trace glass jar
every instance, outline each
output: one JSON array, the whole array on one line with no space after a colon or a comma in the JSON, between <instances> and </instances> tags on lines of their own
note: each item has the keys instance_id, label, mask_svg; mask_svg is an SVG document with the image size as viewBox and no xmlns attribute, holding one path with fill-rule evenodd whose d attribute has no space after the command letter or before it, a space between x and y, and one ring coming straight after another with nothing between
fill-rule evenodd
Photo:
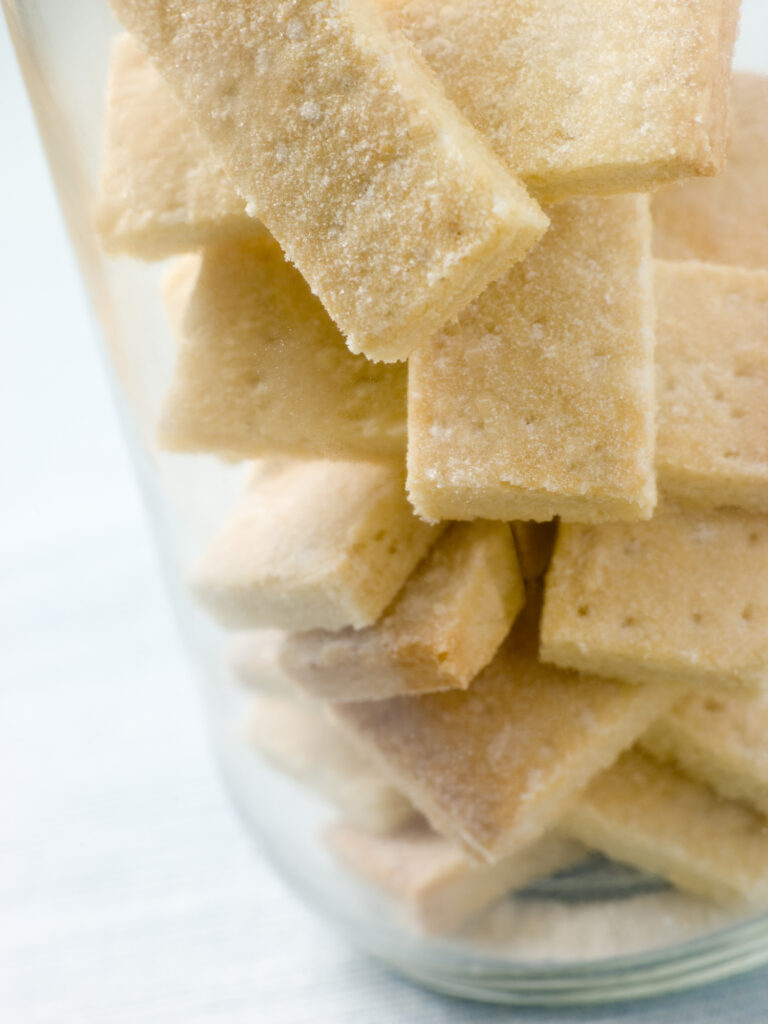
<instances>
[{"instance_id":1,"label":"glass jar","mask_svg":"<svg viewBox=\"0 0 768 1024\"><path fill-rule=\"evenodd\" d=\"M336 732L304 734L293 751L280 749L280 718L270 719L266 737L248 724L255 699L287 702L283 679L269 655L275 638L266 632L237 638L214 626L190 598L184 578L241 491L248 466L207 455L175 455L156 449L156 422L173 371L175 344L161 298L164 264L104 257L93 228L93 211L98 195L111 41L118 30L106 0L2 0L67 221L98 320L119 405L185 637L197 666L212 739L228 788L260 850L301 897L362 948L436 990L486 1001L559 1005L607 1001L677 990L734 974L768 962L768 916L718 909L643 875L594 856L564 858L575 862L511 895L444 935L420 931L395 897L357 878L332 856L323 838L339 815L338 804L360 817L369 813L393 823L411 812L394 791L376 779L370 787L367 766ZM768 71L768 22L761 0L745 0L735 66ZM348 780L342 788L311 760L321 749L332 750ZM306 705L294 702L290 713L313 716Z\"/></svg>"}]
</instances>

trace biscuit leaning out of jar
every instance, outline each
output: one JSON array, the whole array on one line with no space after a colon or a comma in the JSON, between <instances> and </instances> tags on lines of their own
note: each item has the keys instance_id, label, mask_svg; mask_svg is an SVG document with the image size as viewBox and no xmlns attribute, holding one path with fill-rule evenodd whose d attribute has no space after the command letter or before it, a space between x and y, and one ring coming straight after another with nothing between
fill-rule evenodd
<instances>
[{"instance_id":1,"label":"biscuit leaning out of jar","mask_svg":"<svg viewBox=\"0 0 768 1024\"><path fill-rule=\"evenodd\" d=\"M402 38L388 30L375 0L296 0L292 4L172 0L111 0L112 8L160 70L182 108L193 118L240 194L248 201L248 209L263 221L342 331L351 350L386 362L404 358L532 247L549 224L540 208L445 95Z\"/></svg>"}]
</instances>

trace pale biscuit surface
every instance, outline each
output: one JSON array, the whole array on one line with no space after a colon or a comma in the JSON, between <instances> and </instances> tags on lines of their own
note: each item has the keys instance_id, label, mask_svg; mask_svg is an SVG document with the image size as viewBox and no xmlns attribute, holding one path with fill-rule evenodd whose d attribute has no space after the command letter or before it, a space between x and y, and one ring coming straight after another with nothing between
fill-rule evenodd
<instances>
[{"instance_id":1,"label":"pale biscuit surface","mask_svg":"<svg viewBox=\"0 0 768 1024\"><path fill-rule=\"evenodd\" d=\"M281 630L268 628L237 631L227 636L225 659L228 667L237 681L246 687L277 696L287 696L298 697L295 686L280 667L279 660L286 634Z\"/></svg>"},{"instance_id":2,"label":"pale biscuit surface","mask_svg":"<svg viewBox=\"0 0 768 1024\"><path fill-rule=\"evenodd\" d=\"M170 309L172 319L181 323L181 338L174 377L161 414L158 444L169 451L210 452L248 458L280 454L308 454L331 458L404 457L406 421L406 367L374 363L349 351L341 334L297 270L289 265L275 242L266 236L263 240L206 248L190 297L183 310Z\"/></svg>"},{"instance_id":3,"label":"pale biscuit surface","mask_svg":"<svg viewBox=\"0 0 768 1024\"><path fill-rule=\"evenodd\" d=\"M325 716L322 707L293 701L284 697L261 694L253 699L248 724L248 739L277 768L319 793L341 809L350 822L376 833L385 833L400 828L416 814L405 797L392 787L377 769L369 763Z\"/></svg>"},{"instance_id":4,"label":"pale biscuit surface","mask_svg":"<svg viewBox=\"0 0 768 1024\"><path fill-rule=\"evenodd\" d=\"M768 268L768 191L765 186L765 169L768 164L768 77L744 72L737 72L733 75L730 108L730 134L727 150L727 162L722 174L712 179L685 182L657 193L653 198L654 254L672 260L692 259L753 268Z\"/></svg>"},{"instance_id":5,"label":"pale biscuit surface","mask_svg":"<svg viewBox=\"0 0 768 1024\"><path fill-rule=\"evenodd\" d=\"M552 209L552 228L534 251L417 351L409 361L408 402L408 490L417 511L427 519L550 519L557 515L582 522L648 517L655 503L653 317L648 203L642 196L574 200Z\"/></svg>"},{"instance_id":6,"label":"pale biscuit surface","mask_svg":"<svg viewBox=\"0 0 768 1024\"><path fill-rule=\"evenodd\" d=\"M672 691L679 683L766 686L768 675L768 518L737 511L685 512L667 508L647 523L592 526L562 525L546 582L541 653L544 660L633 682L659 681Z\"/></svg>"},{"instance_id":7,"label":"pale biscuit surface","mask_svg":"<svg viewBox=\"0 0 768 1024\"><path fill-rule=\"evenodd\" d=\"M115 40L108 89L105 140L99 200L96 211L96 225L103 247L110 255L125 255L155 261L208 244L232 239L267 235L262 223L246 214L244 201L240 199L195 126L179 108L161 77L129 35L122 35Z\"/></svg>"},{"instance_id":8,"label":"pale biscuit surface","mask_svg":"<svg viewBox=\"0 0 768 1024\"><path fill-rule=\"evenodd\" d=\"M385 361L400 360L525 253L545 231L547 218L425 71L406 42L388 30L374 0L275 0L257 4L219 0L190 4L185 0L111 0L115 13L139 39L185 109L193 117L251 210L263 220L346 336L351 349Z\"/></svg>"},{"instance_id":9,"label":"pale biscuit surface","mask_svg":"<svg viewBox=\"0 0 768 1024\"><path fill-rule=\"evenodd\" d=\"M261 462L248 489L195 568L190 582L202 603L222 624L232 628L339 629L348 625L365 626L378 619L439 532L414 516L406 498L400 469L382 464L291 460L285 459Z\"/></svg>"},{"instance_id":10,"label":"pale biscuit surface","mask_svg":"<svg viewBox=\"0 0 768 1024\"><path fill-rule=\"evenodd\" d=\"M482 521L468 524L455 524L446 530L407 581L393 603L377 623L365 630L347 629L339 632L317 631L295 634L287 639L281 662L285 670L307 693L335 701L383 699L395 696L465 688L492 659L525 601L524 585L509 525Z\"/></svg>"},{"instance_id":11,"label":"pale biscuit surface","mask_svg":"<svg viewBox=\"0 0 768 1024\"><path fill-rule=\"evenodd\" d=\"M768 695L736 690L729 694L691 694L655 723L641 739L640 744L658 758L675 762L688 774L707 783L727 797L746 802L768 815Z\"/></svg>"},{"instance_id":12,"label":"pale biscuit surface","mask_svg":"<svg viewBox=\"0 0 768 1024\"><path fill-rule=\"evenodd\" d=\"M387 0L399 10L399 24L437 74L450 97L539 198L549 202L577 194L642 190L688 175L717 173L723 164L729 70L739 7L737 0L644 0L640 3L610 0L517 0L513 3L485 0Z\"/></svg>"},{"instance_id":13,"label":"pale biscuit surface","mask_svg":"<svg viewBox=\"0 0 768 1024\"><path fill-rule=\"evenodd\" d=\"M333 852L343 864L396 899L421 928L429 932L455 931L468 919L510 892L570 866L582 858L585 852L579 843L554 835L547 836L523 850L492 865L472 862L458 845L435 834L423 821L418 820L389 836L376 835L345 823L339 823L326 830L324 837Z\"/></svg>"},{"instance_id":14,"label":"pale biscuit surface","mask_svg":"<svg viewBox=\"0 0 768 1024\"><path fill-rule=\"evenodd\" d=\"M681 503L708 507L729 505L759 512L768 512L768 272L706 265L695 262L670 263L656 262L658 426L656 464L659 490Z\"/></svg>"},{"instance_id":15,"label":"pale biscuit surface","mask_svg":"<svg viewBox=\"0 0 768 1024\"><path fill-rule=\"evenodd\" d=\"M537 661L535 631L531 627L531 610L526 608L504 647L468 690L334 706L334 717L374 756L398 789L404 792L438 832L461 843L469 851L490 861L514 852L540 837L593 775L607 766L671 704L665 687L638 687L557 669Z\"/></svg>"},{"instance_id":16,"label":"pale biscuit surface","mask_svg":"<svg viewBox=\"0 0 768 1024\"><path fill-rule=\"evenodd\" d=\"M633 750L621 756L616 764L595 779L557 827L613 858L664 877L676 885L720 902L762 904L768 900L768 820L746 806L720 797L711 790L641 752Z\"/></svg>"}]
</instances>

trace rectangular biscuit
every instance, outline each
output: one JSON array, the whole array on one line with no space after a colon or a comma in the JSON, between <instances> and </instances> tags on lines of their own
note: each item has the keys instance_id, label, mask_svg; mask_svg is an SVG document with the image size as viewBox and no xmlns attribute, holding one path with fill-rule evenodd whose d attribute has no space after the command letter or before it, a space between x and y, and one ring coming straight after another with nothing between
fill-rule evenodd
<instances>
[{"instance_id":1,"label":"rectangular biscuit","mask_svg":"<svg viewBox=\"0 0 768 1024\"><path fill-rule=\"evenodd\" d=\"M470 860L458 845L437 835L421 820L416 820L391 835L377 835L346 823L333 824L323 834L327 844L341 863L397 901L408 917L421 929L430 933L454 932L466 921L510 892L569 867L583 858L585 852L579 843L554 835L548 835L531 846L493 864L479 864Z\"/></svg>"},{"instance_id":2,"label":"rectangular biscuit","mask_svg":"<svg viewBox=\"0 0 768 1024\"><path fill-rule=\"evenodd\" d=\"M158 260L205 245L234 239L267 235L260 221L246 214L244 202L237 194L194 124L179 108L162 79L129 34L121 34L114 42L108 89L103 161L95 223L103 247L108 254Z\"/></svg>"},{"instance_id":3,"label":"rectangular biscuit","mask_svg":"<svg viewBox=\"0 0 768 1024\"><path fill-rule=\"evenodd\" d=\"M351 823L375 833L384 833L401 828L416 815L412 806L356 749L325 716L321 707L276 696L262 694L253 699L248 724L248 739L276 768L323 796L340 809Z\"/></svg>"},{"instance_id":4,"label":"rectangular biscuit","mask_svg":"<svg viewBox=\"0 0 768 1024\"><path fill-rule=\"evenodd\" d=\"M665 0L578 2L571 0L471 0L384 0L395 9L394 20L423 55L450 97L538 198L547 203L580 194L647 190L677 178L718 173L724 161L728 82L739 9L738 0Z\"/></svg>"},{"instance_id":5,"label":"rectangular biscuit","mask_svg":"<svg viewBox=\"0 0 768 1024\"><path fill-rule=\"evenodd\" d=\"M370 625L383 612L440 531L415 517L405 495L401 469L387 464L286 460L260 462L247 491L193 570L191 582L199 600L220 623L231 628L331 629Z\"/></svg>"},{"instance_id":6,"label":"rectangular biscuit","mask_svg":"<svg viewBox=\"0 0 768 1024\"><path fill-rule=\"evenodd\" d=\"M746 802L768 816L768 695L748 691L734 690L726 694L694 693L685 698L669 712L652 725L640 740L640 745L659 759L676 763L686 774L707 784L730 799Z\"/></svg>"},{"instance_id":7,"label":"rectangular biscuit","mask_svg":"<svg viewBox=\"0 0 768 1024\"><path fill-rule=\"evenodd\" d=\"M671 705L666 686L638 687L542 665L537 659L535 630L531 622L535 607L528 606L493 662L477 677L467 691L334 705L333 715L363 747L440 834L459 842L471 853L491 861L510 854L539 838L592 776L607 766Z\"/></svg>"},{"instance_id":8,"label":"rectangular biscuit","mask_svg":"<svg viewBox=\"0 0 768 1024\"><path fill-rule=\"evenodd\" d=\"M653 247L654 255L671 260L696 259L716 263L754 268L768 268L768 191L765 187L765 169L768 164L768 76L736 71L732 79L730 103L730 130L727 148L727 161L723 172L713 179L688 181L660 191L653 197L652 210L654 224Z\"/></svg>"},{"instance_id":9,"label":"rectangular biscuit","mask_svg":"<svg viewBox=\"0 0 768 1024\"><path fill-rule=\"evenodd\" d=\"M384 361L401 360L525 253L545 231L548 220L520 184L450 102L401 37L389 31L374 0L271 0L254 5L244 0L215 0L191 4L186 0L110 0L116 15L138 38L182 106L196 122L241 195L270 230L345 335L350 349Z\"/></svg>"},{"instance_id":10,"label":"rectangular biscuit","mask_svg":"<svg viewBox=\"0 0 768 1024\"><path fill-rule=\"evenodd\" d=\"M679 503L703 506L734 506L757 512L768 512L768 272L690 262L656 262L658 427L656 457L658 489Z\"/></svg>"},{"instance_id":11,"label":"rectangular biscuit","mask_svg":"<svg viewBox=\"0 0 768 1024\"><path fill-rule=\"evenodd\" d=\"M349 351L342 335L296 269L286 261L277 243L267 237L254 241L206 248L188 302L183 310L169 309L172 320L182 322L182 333L173 380L162 409L157 440L163 449L179 452L206 452L246 458L291 454L313 455L328 458L403 458L405 452L407 367L374 363Z\"/></svg>"},{"instance_id":12,"label":"rectangular biscuit","mask_svg":"<svg viewBox=\"0 0 768 1024\"><path fill-rule=\"evenodd\" d=\"M350 628L337 632L318 630L288 636L281 658L282 669L309 694L333 701L377 700L396 696L465 688L493 658L525 601L525 589L509 525L480 521L449 526L409 578L383 616L372 626L362 630Z\"/></svg>"},{"instance_id":13,"label":"rectangular biscuit","mask_svg":"<svg viewBox=\"0 0 768 1024\"><path fill-rule=\"evenodd\" d=\"M605 524L593 527L562 524L547 577L541 636L541 657L550 663L638 683L657 681L672 689L680 684L766 686L768 679L768 518L734 510L702 512L666 508L648 523Z\"/></svg>"},{"instance_id":14,"label":"rectangular biscuit","mask_svg":"<svg viewBox=\"0 0 768 1024\"><path fill-rule=\"evenodd\" d=\"M613 858L666 878L677 886L722 903L764 904L768 899L768 820L747 806L721 797L705 786L690 779L671 766L663 764L636 749L622 755L615 765L594 779L557 827Z\"/></svg>"},{"instance_id":15,"label":"rectangular biscuit","mask_svg":"<svg viewBox=\"0 0 768 1024\"><path fill-rule=\"evenodd\" d=\"M655 503L653 318L648 203L644 196L573 200L551 210L552 228L528 258L502 278L410 357L408 389L408 492L418 513L429 519L549 520L556 516L584 522L648 517Z\"/></svg>"}]
</instances>

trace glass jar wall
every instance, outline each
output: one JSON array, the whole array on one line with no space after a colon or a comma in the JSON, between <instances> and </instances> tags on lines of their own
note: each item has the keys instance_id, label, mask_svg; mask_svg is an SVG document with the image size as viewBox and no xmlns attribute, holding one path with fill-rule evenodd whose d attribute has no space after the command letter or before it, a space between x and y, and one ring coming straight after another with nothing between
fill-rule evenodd
<instances>
[{"instance_id":1,"label":"glass jar wall","mask_svg":"<svg viewBox=\"0 0 768 1024\"><path fill-rule=\"evenodd\" d=\"M298 894L361 947L435 989L489 1001L560 1004L631 998L700 984L768 962L768 919L756 909L704 899L593 851L552 828L544 843L493 863L431 832L418 810L440 819L409 790L344 729L344 714L297 693L277 655L287 630L305 630L307 607L313 610L312 626L346 636L392 607L403 585L443 545L428 585L466 618L493 620L482 587L496 586L513 539L460 526L449 535L405 518L397 496L379 497L402 472L377 451L369 487L336 478L338 463L324 462L313 484L301 483L304 508L284 499L281 482L323 412L315 391L297 392L289 417L277 400L272 414L290 440L276 453L288 461L254 479L254 462L228 440L185 444L180 435L194 433L195 413L179 399L176 422L168 424L168 395L179 382L179 335L193 331L200 352L211 342L204 329L239 332L232 315L256 316L238 275L265 274L276 258L256 224L248 226L235 191L214 210L219 249L202 269L184 247L197 251L213 235L180 238L178 218L164 221L165 240L153 250L138 223L106 226L103 192L108 84L120 29L106 0L3 2L64 212L90 294L99 333L183 631L195 662L214 747L230 792L257 846ZM283 608L273 618L222 594L221 563L241 587L242 551L226 549L214 563L214 579L200 584L201 566L227 519L255 487L260 499L251 519L270 545L270 523L293 524L289 543L300 544L302 519L337 516L338 551L354 550L349 573L335 565L332 596L299 582L264 599ZM396 404L404 401L404 371L376 362L362 372L365 410L356 412L358 427L372 410L387 427L383 448L401 445ZM267 291L271 331L284 310L311 325L320 346L332 330L294 271L282 268L285 279ZM768 24L758 0L744 4L736 65L760 71L768 51ZM167 136L167 110L146 122L146 152L158 156L154 176L160 206L163 173L194 144ZM363 651L355 634L326 674L324 686L343 688L345 664L376 685L374 640ZM458 575L440 590L439 559L455 564L471 542L490 560L462 596ZM187 210L199 216L210 198L187 168ZM328 363L310 354L285 385L310 379ZM497 631L513 617L514 585L506 581ZM147 81L137 74L125 88L120 102L139 102ZM105 255L104 236L122 234L122 255ZM211 310L204 299L217 287L226 289L224 306ZM216 390L198 366L201 404ZM536 601L538 569L529 571L528 606ZM314 664L320 656L311 645L294 656ZM190 317L190 287L197 280L197 306ZM374 557L370 551L384 536L390 548ZM237 250L256 246L253 266ZM197 140L199 160L208 160L206 144ZM409 617L419 610L418 594L407 607ZM355 578L359 565L368 566L369 579ZM141 58L123 52L126 69ZM231 393L231 420L240 407ZM302 553L308 565L317 550Z\"/></svg>"}]
</instances>

